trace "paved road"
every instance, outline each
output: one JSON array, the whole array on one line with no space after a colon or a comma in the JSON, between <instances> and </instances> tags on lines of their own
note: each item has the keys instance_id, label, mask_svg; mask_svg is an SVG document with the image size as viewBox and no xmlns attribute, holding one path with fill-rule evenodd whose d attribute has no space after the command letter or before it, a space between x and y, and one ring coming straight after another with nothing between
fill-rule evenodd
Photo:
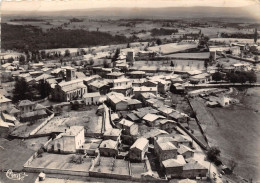
<instances>
[{"instance_id":1,"label":"paved road","mask_svg":"<svg viewBox=\"0 0 260 183\"><path fill-rule=\"evenodd\" d=\"M208 84L210 83L202 84L198 84L194 85L189 83L185 83L184 86L187 87L191 88L195 87L193 88L203 87L201 88L206 87L227 87L242 86L249 86L260 87L260 83L251 83L253 84L249 83L242 84L240 83L224 83Z\"/></svg>"},{"instance_id":2,"label":"paved road","mask_svg":"<svg viewBox=\"0 0 260 183\"><path fill-rule=\"evenodd\" d=\"M109 115L109 108L104 104L103 103L105 111L104 128L105 132L106 131L113 128L110 122Z\"/></svg>"}]
</instances>

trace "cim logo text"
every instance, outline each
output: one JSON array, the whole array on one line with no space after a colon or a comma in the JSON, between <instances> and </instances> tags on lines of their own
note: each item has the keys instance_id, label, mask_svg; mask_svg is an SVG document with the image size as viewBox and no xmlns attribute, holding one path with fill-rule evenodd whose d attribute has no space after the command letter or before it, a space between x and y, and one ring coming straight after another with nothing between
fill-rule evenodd
<instances>
[{"instance_id":1,"label":"cim logo text","mask_svg":"<svg viewBox=\"0 0 260 183\"><path fill-rule=\"evenodd\" d=\"M14 173L10 168L6 173L6 177L12 180L18 180L23 181L26 176L29 176L23 172L24 173Z\"/></svg>"}]
</instances>

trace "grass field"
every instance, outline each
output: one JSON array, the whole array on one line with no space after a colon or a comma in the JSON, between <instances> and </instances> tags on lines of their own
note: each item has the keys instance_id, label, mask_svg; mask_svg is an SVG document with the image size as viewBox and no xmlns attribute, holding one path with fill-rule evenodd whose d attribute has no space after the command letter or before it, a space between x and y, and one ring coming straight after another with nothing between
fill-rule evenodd
<instances>
[{"instance_id":1,"label":"grass field","mask_svg":"<svg viewBox=\"0 0 260 183\"><path fill-rule=\"evenodd\" d=\"M9 141L5 139L1 138L0 141L0 170L6 170L11 169L14 171L21 171L23 168L24 163L30 158L35 151L32 150L28 148L27 147L22 140L14 139L16 140Z\"/></svg>"},{"instance_id":2,"label":"grass field","mask_svg":"<svg viewBox=\"0 0 260 183\"><path fill-rule=\"evenodd\" d=\"M32 124L31 125L28 121L28 123L21 123L16 127L14 129L11 133L12 136L24 137L28 137L32 131L38 127L40 125L47 119L43 118L38 120Z\"/></svg>"},{"instance_id":3,"label":"grass field","mask_svg":"<svg viewBox=\"0 0 260 183\"><path fill-rule=\"evenodd\" d=\"M33 150L36 151L42 147L42 145L43 145L47 142L49 137L38 137L40 138L35 138L25 139L24 142L28 148Z\"/></svg>"},{"instance_id":4,"label":"grass field","mask_svg":"<svg viewBox=\"0 0 260 183\"><path fill-rule=\"evenodd\" d=\"M259 125L260 118L260 114L254 111L259 109L260 103L260 97L259 99L260 89L258 88L252 88L247 91L242 93L236 97L241 100L241 104L235 105L229 107L223 108L207 108L203 102L196 102L197 113L197 117L202 124L204 128L206 134L209 141L209 146L218 146L221 151L221 158L225 164L229 165L229 160L234 159L239 164L235 169L235 173L247 179L252 178L255 180L260 180L259 174L260 170L259 165L260 161L259 157L260 151L260 123Z\"/></svg>"}]
</instances>

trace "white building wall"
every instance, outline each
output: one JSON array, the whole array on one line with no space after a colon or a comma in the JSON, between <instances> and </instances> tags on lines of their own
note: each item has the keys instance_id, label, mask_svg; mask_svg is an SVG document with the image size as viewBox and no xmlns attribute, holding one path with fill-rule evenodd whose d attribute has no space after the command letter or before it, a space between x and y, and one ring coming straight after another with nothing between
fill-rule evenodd
<instances>
[{"instance_id":1,"label":"white building wall","mask_svg":"<svg viewBox=\"0 0 260 183\"><path fill-rule=\"evenodd\" d=\"M85 141L84 128L79 132L79 134L75 136L75 145L76 149L78 149L83 145Z\"/></svg>"}]
</instances>

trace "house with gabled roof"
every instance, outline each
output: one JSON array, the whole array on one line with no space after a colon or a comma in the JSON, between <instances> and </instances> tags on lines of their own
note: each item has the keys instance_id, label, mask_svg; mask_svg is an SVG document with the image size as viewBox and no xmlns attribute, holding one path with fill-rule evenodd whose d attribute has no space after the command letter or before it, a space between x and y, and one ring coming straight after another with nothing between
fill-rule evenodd
<instances>
[{"instance_id":1,"label":"house with gabled roof","mask_svg":"<svg viewBox=\"0 0 260 183\"><path fill-rule=\"evenodd\" d=\"M175 135L174 137L174 141L175 139L178 143L178 145L181 145L182 144L188 147L190 147L191 143L193 142L185 136L183 135Z\"/></svg>"},{"instance_id":2,"label":"house with gabled roof","mask_svg":"<svg viewBox=\"0 0 260 183\"><path fill-rule=\"evenodd\" d=\"M187 122L189 118L189 116L188 115L175 110L173 112L168 115L170 119L171 119L178 122L183 123L187 123Z\"/></svg>"},{"instance_id":3,"label":"house with gabled roof","mask_svg":"<svg viewBox=\"0 0 260 183\"><path fill-rule=\"evenodd\" d=\"M153 94L157 96L158 90L158 88L156 87L150 87L143 86L139 87L133 87L133 93L135 97L135 98L139 99L141 94L143 93L147 93L148 92Z\"/></svg>"},{"instance_id":4,"label":"house with gabled roof","mask_svg":"<svg viewBox=\"0 0 260 183\"><path fill-rule=\"evenodd\" d=\"M131 110L136 110L137 109L142 108L142 102L136 99L128 99L127 101L128 105L128 109Z\"/></svg>"},{"instance_id":5,"label":"house with gabled roof","mask_svg":"<svg viewBox=\"0 0 260 183\"><path fill-rule=\"evenodd\" d=\"M135 161L141 161L145 160L145 155L148 149L149 143L149 141L145 138L138 138L135 142L130 148L129 153L129 159Z\"/></svg>"},{"instance_id":6,"label":"house with gabled roof","mask_svg":"<svg viewBox=\"0 0 260 183\"><path fill-rule=\"evenodd\" d=\"M99 147L99 151L101 156L105 156L114 157L118 155L118 146L119 142L118 141L114 141L114 140L109 139L107 140L102 141L102 142Z\"/></svg>"},{"instance_id":7,"label":"house with gabled roof","mask_svg":"<svg viewBox=\"0 0 260 183\"><path fill-rule=\"evenodd\" d=\"M146 123L147 125L153 127L157 125L158 123L159 125L159 120L161 119L165 119L165 117L160 115L152 114L149 113L147 114L143 117L143 119Z\"/></svg>"},{"instance_id":8,"label":"house with gabled roof","mask_svg":"<svg viewBox=\"0 0 260 183\"><path fill-rule=\"evenodd\" d=\"M190 158L194 156L194 151L190 148L189 147L182 144L180 144L178 150L177 149L178 153L178 154L182 155L185 159L188 158Z\"/></svg>"},{"instance_id":9,"label":"house with gabled roof","mask_svg":"<svg viewBox=\"0 0 260 183\"><path fill-rule=\"evenodd\" d=\"M118 111L122 110L126 110L128 109L128 105L127 100L124 96L123 94L114 92L110 92L112 93L107 94L107 101L109 105L110 105L113 110Z\"/></svg>"},{"instance_id":10,"label":"house with gabled roof","mask_svg":"<svg viewBox=\"0 0 260 183\"><path fill-rule=\"evenodd\" d=\"M182 176L183 168L186 163L185 160L182 155L177 155L177 158L173 159L169 159L162 161L162 165L166 175L169 178L181 178Z\"/></svg>"},{"instance_id":11,"label":"house with gabled roof","mask_svg":"<svg viewBox=\"0 0 260 183\"><path fill-rule=\"evenodd\" d=\"M165 130L169 132L173 132L171 131L177 127L177 122L173 120L163 119L164 120L160 120L159 125L160 129Z\"/></svg>"},{"instance_id":12,"label":"house with gabled roof","mask_svg":"<svg viewBox=\"0 0 260 183\"><path fill-rule=\"evenodd\" d=\"M126 119L134 122L139 122L140 120L140 118L134 113L129 113L126 115Z\"/></svg>"},{"instance_id":13,"label":"house with gabled roof","mask_svg":"<svg viewBox=\"0 0 260 183\"><path fill-rule=\"evenodd\" d=\"M100 98L101 96L99 92L94 92L92 93L86 93L83 95L83 99L84 99L86 105L96 105L100 104Z\"/></svg>"},{"instance_id":14,"label":"house with gabled roof","mask_svg":"<svg viewBox=\"0 0 260 183\"><path fill-rule=\"evenodd\" d=\"M120 139L122 131L123 130L119 129L112 128L110 129L105 131L103 135L104 139L104 140L108 140L110 139L115 141L119 141L120 143Z\"/></svg>"},{"instance_id":15,"label":"house with gabled roof","mask_svg":"<svg viewBox=\"0 0 260 183\"><path fill-rule=\"evenodd\" d=\"M52 151L58 153L76 153L77 151L78 150L82 148L85 141L84 128L83 126L70 126L67 130L66 128L64 132L59 134L53 141L49 143L47 149L48 151Z\"/></svg>"},{"instance_id":16,"label":"house with gabled roof","mask_svg":"<svg viewBox=\"0 0 260 183\"><path fill-rule=\"evenodd\" d=\"M35 111L39 110L46 109L46 107L38 103L35 105L34 111L35 109Z\"/></svg>"},{"instance_id":17,"label":"house with gabled roof","mask_svg":"<svg viewBox=\"0 0 260 183\"><path fill-rule=\"evenodd\" d=\"M17 108L18 106L18 109L22 112L20 113L25 113L33 111L35 106L35 103L29 100L23 100L19 102Z\"/></svg>"},{"instance_id":18,"label":"house with gabled roof","mask_svg":"<svg viewBox=\"0 0 260 183\"><path fill-rule=\"evenodd\" d=\"M10 106L11 108L12 101L1 94L0 95L0 111L2 111L8 109Z\"/></svg>"},{"instance_id":19,"label":"house with gabled roof","mask_svg":"<svg viewBox=\"0 0 260 183\"><path fill-rule=\"evenodd\" d=\"M11 107L6 110L8 114L12 115L16 117L20 117L20 109L19 111L16 107L12 106L14 107Z\"/></svg>"},{"instance_id":20,"label":"house with gabled roof","mask_svg":"<svg viewBox=\"0 0 260 183\"><path fill-rule=\"evenodd\" d=\"M96 80L90 83L89 84L89 91L92 92L98 92L102 95L103 95L107 94L110 90L111 87L108 81L104 80Z\"/></svg>"},{"instance_id":21,"label":"house with gabled roof","mask_svg":"<svg viewBox=\"0 0 260 183\"><path fill-rule=\"evenodd\" d=\"M158 145L158 149L155 151L157 151L157 155L160 163L162 163L162 161L169 159L175 159L177 156L177 148L173 143L169 142L158 142L157 145ZM161 165L162 167L162 164Z\"/></svg>"},{"instance_id":22,"label":"house with gabled roof","mask_svg":"<svg viewBox=\"0 0 260 183\"><path fill-rule=\"evenodd\" d=\"M122 133L128 135L137 135L138 133L138 125L135 124L135 123L124 118L118 123L118 127L122 129Z\"/></svg>"},{"instance_id":23,"label":"house with gabled roof","mask_svg":"<svg viewBox=\"0 0 260 183\"><path fill-rule=\"evenodd\" d=\"M183 168L182 177L185 178L194 178L194 179L198 177L207 177L208 171L208 169L204 166L199 163L200 162L195 161L194 162L190 162L184 165Z\"/></svg>"}]
</instances>

